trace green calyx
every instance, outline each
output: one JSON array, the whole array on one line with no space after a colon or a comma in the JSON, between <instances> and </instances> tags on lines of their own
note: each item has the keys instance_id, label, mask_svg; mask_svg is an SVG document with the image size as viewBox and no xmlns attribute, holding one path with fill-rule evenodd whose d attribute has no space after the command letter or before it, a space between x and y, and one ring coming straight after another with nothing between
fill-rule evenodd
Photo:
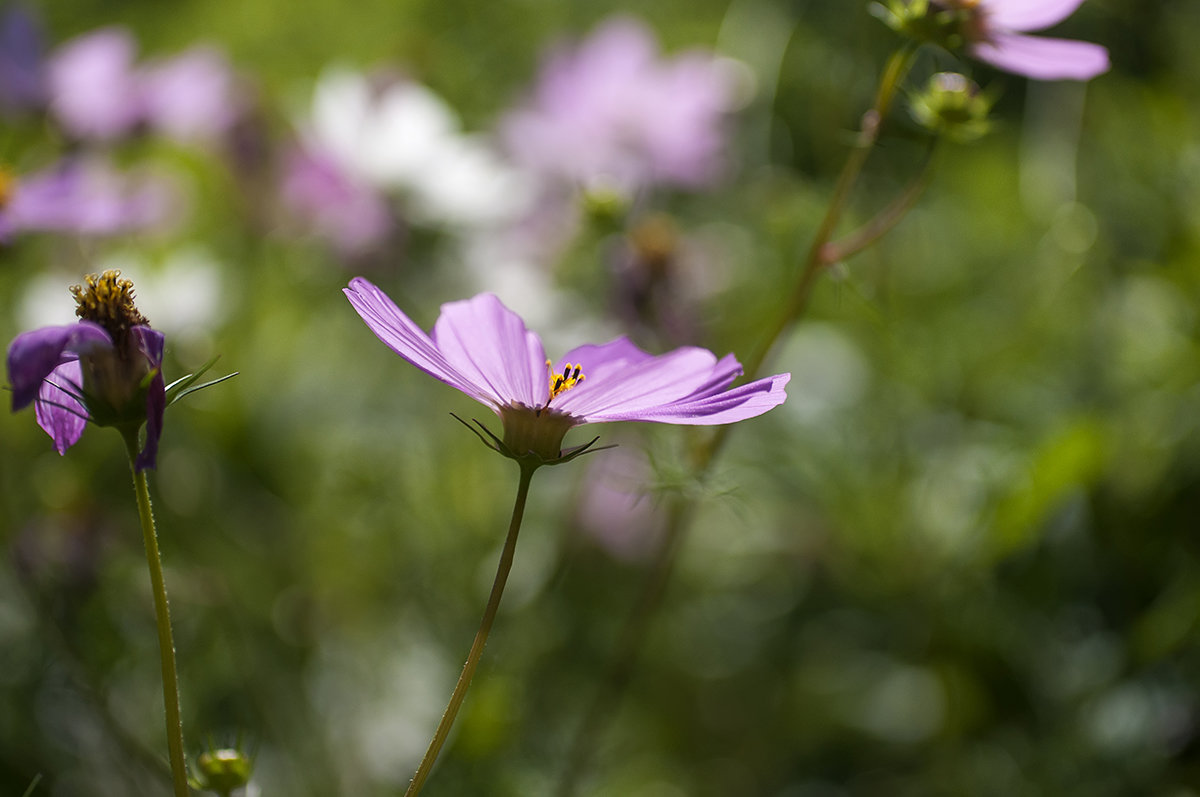
<instances>
[{"instance_id":1,"label":"green calyx","mask_svg":"<svg viewBox=\"0 0 1200 797\"><path fill-rule=\"evenodd\" d=\"M871 13L897 32L921 42L932 43L950 51L961 50L966 44L983 39L983 23L977 0L886 0L870 6Z\"/></svg>"},{"instance_id":2,"label":"green calyx","mask_svg":"<svg viewBox=\"0 0 1200 797\"><path fill-rule=\"evenodd\" d=\"M980 138L990 130L989 114L995 97L983 91L972 81L960 74L951 72L942 72L932 76L924 89L910 98L910 109L917 122L930 131L959 142L967 142Z\"/></svg>"},{"instance_id":3,"label":"green calyx","mask_svg":"<svg viewBox=\"0 0 1200 797\"><path fill-rule=\"evenodd\" d=\"M451 413L453 417L473 432L486 447L517 462L523 468L535 469L542 466L562 465L587 453L604 450L615 446L594 447L599 438L594 438L585 444L565 449L560 448L565 432L574 425L569 416L544 409L540 413L530 408L515 404L500 412L504 430L504 439L499 438L477 419L470 423Z\"/></svg>"}]
</instances>

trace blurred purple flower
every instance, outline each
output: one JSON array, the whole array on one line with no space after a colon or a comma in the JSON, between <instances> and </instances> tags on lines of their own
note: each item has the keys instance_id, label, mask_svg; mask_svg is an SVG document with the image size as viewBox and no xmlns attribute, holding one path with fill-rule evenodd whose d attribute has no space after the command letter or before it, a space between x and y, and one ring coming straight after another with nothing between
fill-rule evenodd
<instances>
[{"instance_id":1,"label":"blurred purple flower","mask_svg":"<svg viewBox=\"0 0 1200 797\"><path fill-rule=\"evenodd\" d=\"M304 225L331 242L344 255L352 256L366 253L387 237L393 229L393 218L382 195L341 168L335 159L318 152L312 147L299 146L286 157L281 189L284 204Z\"/></svg>"},{"instance_id":2,"label":"blurred purple flower","mask_svg":"<svg viewBox=\"0 0 1200 797\"><path fill-rule=\"evenodd\" d=\"M42 39L41 32L34 17L20 5L11 5L0 11L0 112L7 113L38 106L44 101L44 74L42 58Z\"/></svg>"},{"instance_id":3,"label":"blurred purple flower","mask_svg":"<svg viewBox=\"0 0 1200 797\"><path fill-rule=\"evenodd\" d=\"M236 119L238 108L232 72L224 58L212 48L199 47L145 68L135 64L136 44L130 32L120 27L108 27L81 36L56 49L49 62L49 100L52 113L67 133L77 138L111 141L131 134L143 126L184 143L216 136L228 130Z\"/></svg>"},{"instance_id":4,"label":"blurred purple flower","mask_svg":"<svg viewBox=\"0 0 1200 797\"><path fill-rule=\"evenodd\" d=\"M145 117L152 128L173 139L183 142L215 138L231 128L237 118L239 110L235 97L233 72L223 55L211 46L197 46L175 57L146 68L141 75L142 98Z\"/></svg>"},{"instance_id":5,"label":"blurred purple flower","mask_svg":"<svg viewBox=\"0 0 1200 797\"><path fill-rule=\"evenodd\" d=\"M62 454L79 439L88 419L100 425L137 429L145 423L145 440L134 464L138 471L155 466L166 400L161 370L164 348L164 335L152 329L134 306L132 284L119 278L119 272L108 271L98 277L89 275L86 288L74 287L82 320L74 324L46 327L17 335L8 348L7 369L13 395L12 408L14 412L34 403L37 422L53 439L56 450Z\"/></svg>"},{"instance_id":6,"label":"blurred purple flower","mask_svg":"<svg viewBox=\"0 0 1200 797\"><path fill-rule=\"evenodd\" d=\"M729 389L742 367L731 354L718 360L709 350L686 346L660 356L648 354L623 337L601 345L584 345L571 350L554 366L546 357L540 338L492 294L480 294L472 299L445 304L431 334L427 335L375 286L361 277L353 279L345 292L354 308L380 340L413 365L496 411L504 426L504 447L515 456L535 455L547 463L560 458L561 440L570 428L587 423L638 421L696 425L717 425L753 418L784 402L789 374L777 375Z\"/></svg>"},{"instance_id":7,"label":"blurred purple flower","mask_svg":"<svg viewBox=\"0 0 1200 797\"><path fill-rule=\"evenodd\" d=\"M48 231L103 235L151 226L164 222L177 202L171 187L164 181L150 177L133 178L117 173L102 163L71 160L45 171L26 177L8 178L7 199L0 198L0 243L21 231Z\"/></svg>"},{"instance_id":8,"label":"blurred purple flower","mask_svg":"<svg viewBox=\"0 0 1200 797\"><path fill-rule=\"evenodd\" d=\"M1088 42L1041 37L1025 36L1023 32L1041 30L1064 20L1082 4L1083 0L958 0L965 8L977 7L978 32L972 36L969 51L975 57L1006 71L1041 80L1075 79L1088 80L1110 69L1108 51L1102 46Z\"/></svg>"},{"instance_id":9,"label":"blurred purple flower","mask_svg":"<svg viewBox=\"0 0 1200 797\"><path fill-rule=\"evenodd\" d=\"M608 21L575 49L558 49L545 63L537 86L526 104L511 113L503 124L504 139L517 162L548 177L584 184L607 182L629 192L645 185L664 184L693 187L709 182L719 173L725 144L724 118L734 106L734 82L728 70L712 54L695 52L668 60L659 58L656 40L647 26L629 17Z\"/></svg>"},{"instance_id":10,"label":"blurred purple flower","mask_svg":"<svg viewBox=\"0 0 1200 797\"><path fill-rule=\"evenodd\" d=\"M135 43L131 34L123 28L109 27L80 36L57 49L50 58L48 69L48 87L51 112L70 135L86 139L113 140L129 134L142 119L144 109L138 81L134 71Z\"/></svg>"}]
</instances>

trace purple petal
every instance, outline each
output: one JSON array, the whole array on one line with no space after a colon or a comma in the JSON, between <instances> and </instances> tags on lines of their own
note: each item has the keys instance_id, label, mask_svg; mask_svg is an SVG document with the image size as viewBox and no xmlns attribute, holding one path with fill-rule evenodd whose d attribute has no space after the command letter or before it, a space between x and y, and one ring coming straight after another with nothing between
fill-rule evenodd
<instances>
[{"instance_id":1,"label":"purple petal","mask_svg":"<svg viewBox=\"0 0 1200 797\"><path fill-rule=\"evenodd\" d=\"M43 381L58 367L72 357L67 354L77 354L95 345L112 345L112 340L105 330L92 322L82 321L77 323L62 326L46 327L20 334L10 344L7 355L8 378L12 387L13 397L12 409L16 411L26 406L36 398Z\"/></svg>"},{"instance_id":2,"label":"purple petal","mask_svg":"<svg viewBox=\"0 0 1200 797\"><path fill-rule=\"evenodd\" d=\"M985 0L981 5L986 15L988 27L1001 30L1020 31L1040 30L1055 24L1067 18L1082 4L1083 0Z\"/></svg>"},{"instance_id":3,"label":"purple petal","mask_svg":"<svg viewBox=\"0 0 1200 797\"><path fill-rule=\"evenodd\" d=\"M624 412L618 411L596 420L617 421L637 421L695 425L715 425L735 422L758 416L780 404L786 399L785 387L790 379L790 374L780 374L713 395L692 398L670 404Z\"/></svg>"},{"instance_id":4,"label":"purple petal","mask_svg":"<svg viewBox=\"0 0 1200 797\"><path fill-rule=\"evenodd\" d=\"M162 431L165 408L165 383L161 370L165 341L164 334L147 326L139 325L131 329L139 349L151 365L157 369L149 386L146 397L146 434L144 444L135 461L135 470L140 471L155 467L158 446Z\"/></svg>"},{"instance_id":5,"label":"purple petal","mask_svg":"<svg viewBox=\"0 0 1200 797\"><path fill-rule=\"evenodd\" d=\"M354 308L374 334L391 349L417 368L483 403L494 407L501 399L466 377L455 368L439 350L433 340L399 309L381 290L365 279L357 276L344 291Z\"/></svg>"},{"instance_id":6,"label":"purple petal","mask_svg":"<svg viewBox=\"0 0 1200 797\"><path fill-rule=\"evenodd\" d=\"M1109 70L1108 52L1104 47L1089 42L1003 33L994 33L989 41L974 44L970 50L974 56L1003 70L1040 80L1087 80Z\"/></svg>"},{"instance_id":7,"label":"purple petal","mask_svg":"<svg viewBox=\"0 0 1200 797\"><path fill-rule=\"evenodd\" d=\"M719 363L712 353L701 348L684 347L660 356L648 355L623 338L604 345L580 347L567 354L565 362L582 364L585 380L576 387L564 393L551 404L556 408L589 422L622 419L696 396L700 390L722 389L737 373L729 369L731 361L727 358Z\"/></svg>"},{"instance_id":8,"label":"purple petal","mask_svg":"<svg viewBox=\"0 0 1200 797\"><path fill-rule=\"evenodd\" d=\"M82 370L78 360L72 360L56 367L40 384L35 405L35 415L38 425L52 437L56 451L61 455L81 437L88 417L87 411L72 394L78 395L82 379Z\"/></svg>"},{"instance_id":9,"label":"purple petal","mask_svg":"<svg viewBox=\"0 0 1200 797\"><path fill-rule=\"evenodd\" d=\"M538 336L527 329L522 319L506 307L493 294L481 294L471 299L445 304L433 330L432 340L449 363L474 384L486 387L483 393L500 405L515 401L528 406L539 406L547 401L549 390L544 349Z\"/></svg>"}]
</instances>

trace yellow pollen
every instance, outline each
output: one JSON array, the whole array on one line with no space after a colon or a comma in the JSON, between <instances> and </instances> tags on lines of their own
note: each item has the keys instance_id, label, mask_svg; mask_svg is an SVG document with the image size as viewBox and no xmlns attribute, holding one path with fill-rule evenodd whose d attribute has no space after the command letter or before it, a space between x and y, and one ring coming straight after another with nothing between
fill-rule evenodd
<instances>
[{"instance_id":1,"label":"yellow pollen","mask_svg":"<svg viewBox=\"0 0 1200 797\"><path fill-rule=\"evenodd\" d=\"M552 370L552 362L547 359L546 364L549 374L549 397L551 401L558 395L574 387L580 382L584 381L585 376L582 372L582 364L573 365L567 362L561 373L557 373Z\"/></svg>"},{"instance_id":2,"label":"yellow pollen","mask_svg":"<svg viewBox=\"0 0 1200 797\"><path fill-rule=\"evenodd\" d=\"M70 289L77 301L76 316L100 324L116 339L123 336L132 326L149 324L135 306L133 284L130 280L121 278L119 271L109 269L98 276L93 274L85 277L86 286L76 285Z\"/></svg>"}]
</instances>

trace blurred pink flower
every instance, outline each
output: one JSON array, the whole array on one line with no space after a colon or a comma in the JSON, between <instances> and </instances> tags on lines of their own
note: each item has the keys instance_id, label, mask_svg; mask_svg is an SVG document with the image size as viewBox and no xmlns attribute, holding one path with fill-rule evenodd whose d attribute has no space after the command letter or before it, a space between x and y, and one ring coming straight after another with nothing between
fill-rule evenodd
<instances>
[{"instance_id":1,"label":"blurred pink flower","mask_svg":"<svg viewBox=\"0 0 1200 797\"><path fill-rule=\"evenodd\" d=\"M6 202L0 205L0 242L16 233L26 231L54 231L97 235L110 234L156 225L167 220L178 203L171 186L161 179L147 176L133 177L115 172L110 166L100 162L65 161L57 166L29 176L12 179Z\"/></svg>"},{"instance_id":2,"label":"blurred pink flower","mask_svg":"<svg viewBox=\"0 0 1200 797\"><path fill-rule=\"evenodd\" d=\"M238 108L232 71L222 55L210 47L198 46L176 57L141 68L135 63L136 43L127 29L111 27L85 34L63 45L51 57L48 68L48 89L51 112L68 134L78 138L111 141L131 134L142 126L173 139L189 143L223 134L236 119Z\"/></svg>"},{"instance_id":3,"label":"blurred pink flower","mask_svg":"<svg viewBox=\"0 0 1200 797\"><path fill-rule=\"evenodd\" d=\"M91 32L66 43L53 54L48 64L48 92L51 111L66 131L72 135L87 139L112 140L129 134L142 118L143 106L134 67L136 45L130 33L122 28L110 27Z\"/></svg>"},{"instance_id":4,"label":"blurred pink flower","mask_svg":"<svg viewBox=\"0 0 1200 797\"><path fill-rule=\"evenodd\" d=\"M298 146L286 157L281 189L284 204L295 217L318 235L330 241L342 254L351 256L365 253L384 240L393 228L393 219L384 196L340 167L336 159L319 152L312 146Z\"/></svg>"},{"instance_id":5,"label":"blurred pink flower","mask_svg":"<svg viewBox=\"0 0 1200 797\"><path fill-rule=\"evenodd\" d=\"M142 99L145 117L154 129L175 140L213 139L228 130L237 119L238 110L232 70L222 53L211 47L202 45L190 49L175 57L145 68L141 77Z\"/></svg>"},{"instance_id":6,"label":"blurred pink flower","mask_svg":"<svg viewBox=\"0 0 1200 797\"><path fill-rule=\"evenodd\" d=\"M724 119L735 104L733 76L712 54L697 52L661 59L653 33L643 24L628 17L607 22L576 48L562 48L548 57L532 95L503 122L503 138L517 163L549 177L587 185L596 182L611 183L628 192L653 183L695 187L711 181L721 169L725 144Z\"/></svg>"}]
</instances>

